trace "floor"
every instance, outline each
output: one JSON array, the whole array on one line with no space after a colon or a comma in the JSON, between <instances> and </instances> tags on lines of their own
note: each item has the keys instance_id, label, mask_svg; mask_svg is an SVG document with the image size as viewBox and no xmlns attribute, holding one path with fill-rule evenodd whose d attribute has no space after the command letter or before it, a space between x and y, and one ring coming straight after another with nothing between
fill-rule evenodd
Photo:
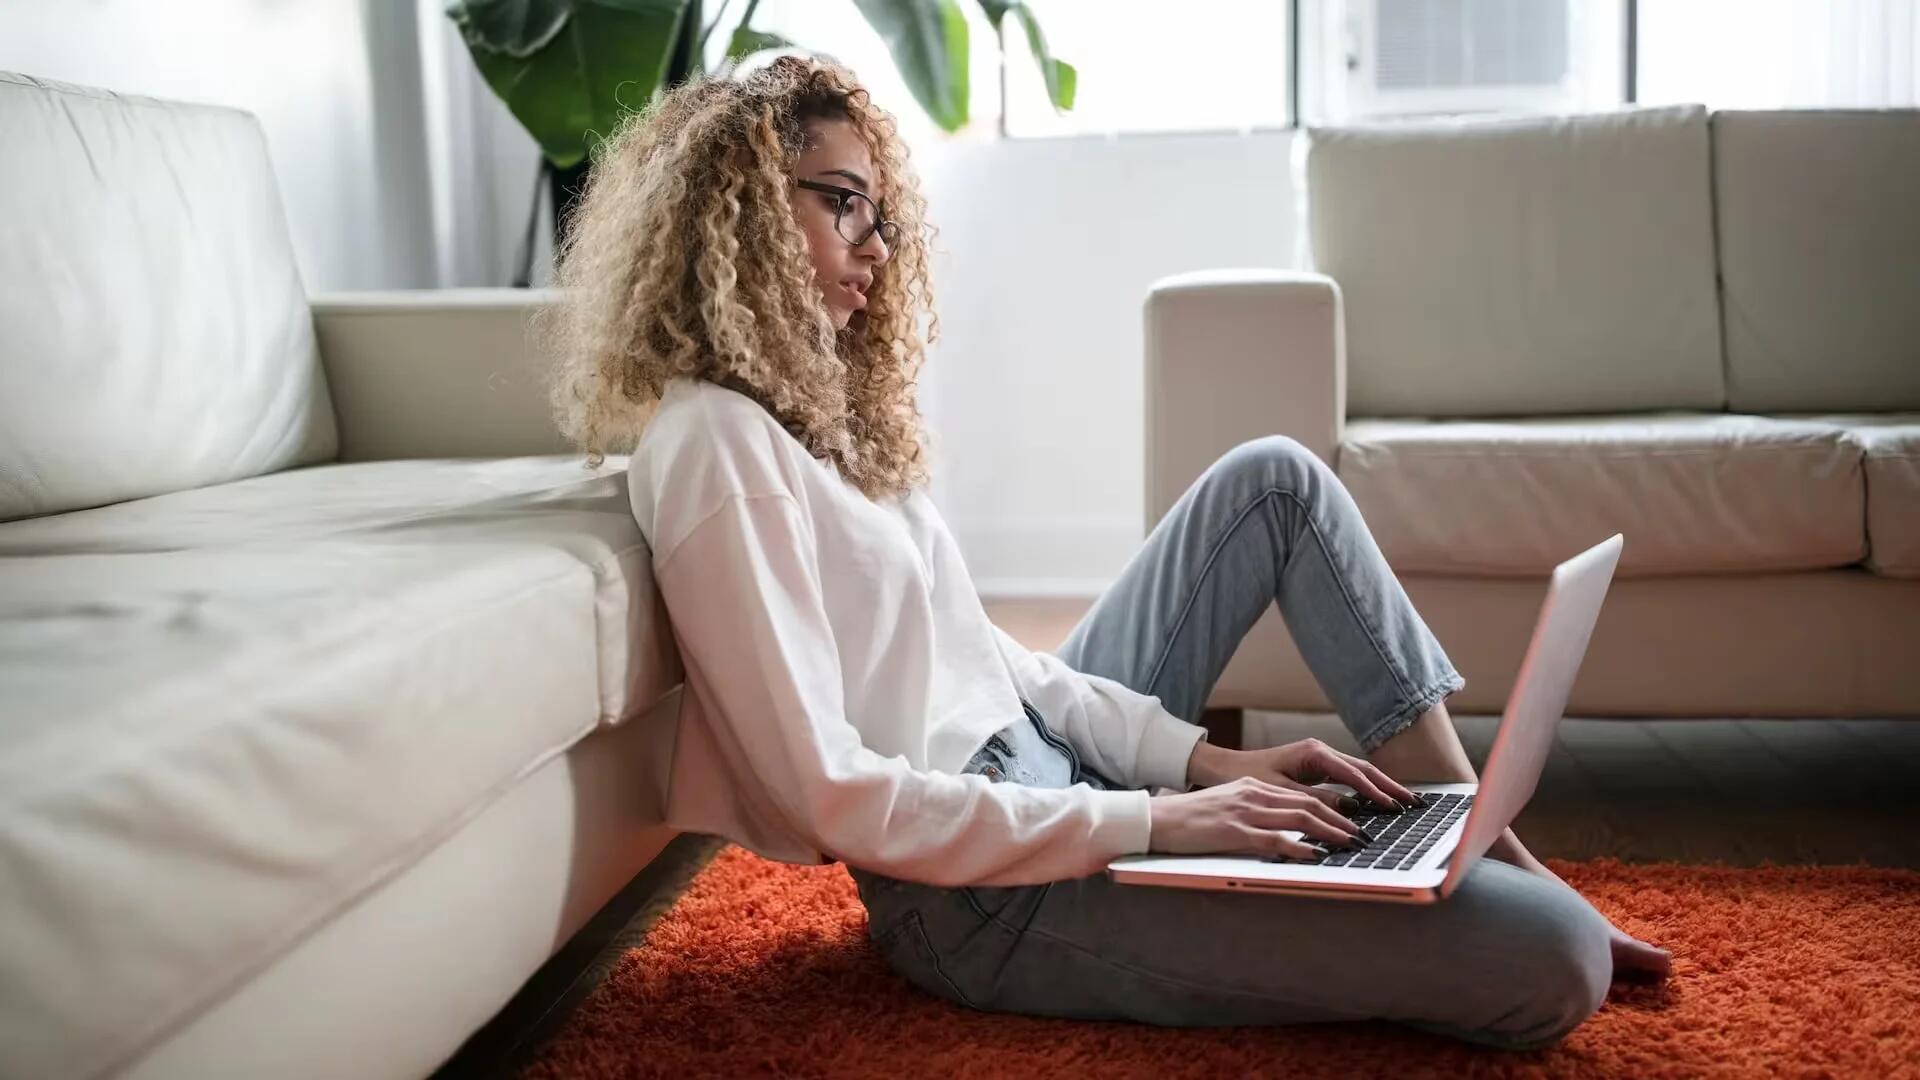
<instances>
[{"instance_id":1,"label":"floor","mask_svg":"<svg viewBox=\"0 0 1920 1080\"><path fill-rule=\"evenodd\" d=\"M1621 720L1565 719L1534 796L1514 826L1536 855L1574 859L1611 856L1631 861L1723 862L1735 865L1856 862L1920 869L1920 720ZM675 841L437 1073L436 1078L510 1076L652 924L722 844L711 838L686 834ZM1029 648L1045 651L1058 645L1089 606L1084 599L988 600L988 616ZM1352 751L1352 740L1330 715L1248 711L1243 728L1248 745L1275 745L1311 735ZM1456 716L1456 726L1477 768L1482 764L1497 724L1497 717Z\"/></svg>"}]
</instances>

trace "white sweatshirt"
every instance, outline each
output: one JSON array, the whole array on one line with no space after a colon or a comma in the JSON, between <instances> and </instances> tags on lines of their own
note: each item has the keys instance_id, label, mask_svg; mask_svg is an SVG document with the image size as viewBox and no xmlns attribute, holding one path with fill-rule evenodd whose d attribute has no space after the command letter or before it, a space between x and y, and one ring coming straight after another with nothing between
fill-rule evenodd
<instances>
[{"instance_id":1,"label":"white sweatshirt","mask_svg":"<svg viewBox=\"0 0 1920 1080\"><path fill-rule=\"evenodd\" d=\"M950 531L920 488L903 499L872 500L807 450L753 399L715 383L683 377L671 380L628 465L632 509L648 545L687 678L663 804L669 826L724 836L769 858L792 862L844 862L897 878L941 885L1038 883L1097 873L1115 856L1149 850L1149 790L1036 789L959 771L991 734L1023 717L1022 696L1101 774L1137 788L1187 789L1186 762L1204 731L1115 680L1074 671L1052 654L1031 652L989 621Z\"/></svg>"}]
</instances>

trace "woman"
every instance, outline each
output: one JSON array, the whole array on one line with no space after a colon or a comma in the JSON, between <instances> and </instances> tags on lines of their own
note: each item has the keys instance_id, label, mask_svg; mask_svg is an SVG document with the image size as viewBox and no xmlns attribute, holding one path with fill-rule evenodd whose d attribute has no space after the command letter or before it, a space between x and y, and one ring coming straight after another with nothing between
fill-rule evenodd
<instances>
[{"instance_id":1,"label":"woman","mask_svg":"<svg viewBox=\"0 0 1920 1080\"><path fill-rule=\"evenodd\" d=\"M979 1009L1194 1025L1386 1018L1499 1046L1552 1043L1596 1009L1616 971L1665 971L1666 953L1621 934L1508 834L1446 903L1424 907L1118 886L1101 872L1112 857L1138 851L1308 856L1284 831L1336 847L1354 841L1356 803L1315 784L1345 782L1383 808L1417 799L1400 781L1475 779L1443 704L1463 683L1393 577L1341 482L1299 444L1274 435L1225 454L1186 493L1055 655L1029 651L988 621L953 539L928 498L914 385L924 355L919 318L931 306L923 203L893 124L843 70L787 57L742 79L685 85L617 134L597 165L559 268L569 299L552 327L562 359L555 399L564 428L593 458L638 436L627 476L685 670L686 690L663 787L670 824L725 836L772 859L846 862L869 912L872 939L895 969L930 992ZM1245 632L1274 601L1366 757L1350 757L1314 740L1251 752L1212 746L1192 722Z\"/></svg>"}]
</instances>

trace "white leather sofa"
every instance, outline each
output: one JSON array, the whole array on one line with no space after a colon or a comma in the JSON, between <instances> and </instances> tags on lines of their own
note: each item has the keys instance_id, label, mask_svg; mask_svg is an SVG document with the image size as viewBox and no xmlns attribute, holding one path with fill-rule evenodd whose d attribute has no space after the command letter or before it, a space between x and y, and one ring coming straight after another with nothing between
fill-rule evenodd
<instances>
[{"instance_id":1,"label":"white leather sofa","mask_svg":"<svg viewBox=\"0 0 1920 1080\"><path fill-rule=\"evenodd\" d=\"M1311 270L1208 271L1157 282L1146 303L1147 524L1150 529L1211 460L1242 441L1278 433L1297 440L1337 468L1407 590L1467 680L1454 711L1499 711L1517 670L1551 565L1618 530L1626 539L1621 563L1568 711L1597 716L1920 716L1920 172L1920 111L1711 112L1694 105L1553 118L1409 122L1305 131L1294 156ZM1327 710L1276 609L1269 609L1226 670L1210 703L1228 726L1237 709Z\"/></svg>"},{"instance_id":2,"label":"white leather sofa","mask_svg":"<svg viewBox=\"0 0 1920 1080\"><path fill-rule=\"evenodd\" d=\"M432 1071L670 839L636 775L660 764L681 675L616 458L592 473L556 437L527 345L526 313L551 297L509 290L313 298L302 290L260 126L243 111L148 100L0 73L0 498L0 1077L420 1077Z\"/></svg>"}]
</instances>

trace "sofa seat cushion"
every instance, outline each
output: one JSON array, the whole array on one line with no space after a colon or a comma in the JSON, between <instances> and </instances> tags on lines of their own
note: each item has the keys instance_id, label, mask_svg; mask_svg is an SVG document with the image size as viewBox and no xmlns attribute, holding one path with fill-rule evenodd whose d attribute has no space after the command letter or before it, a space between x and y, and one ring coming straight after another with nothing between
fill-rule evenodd
<instances>
[{"instance_id":1,"label":"sofa seat cushion","mask_svg":"<svg viewBox=\"0 0 1920 1080\"><path fill-rule=\"evenodd\" d=\"M627 507L622 461L588 474L573 457L489 462L399 462L319 467L0 527L0 911L0 968L8 985L0 1042L27 1073L85 1047L86 1075L107 1069L265 967L328 917L421 856L525 775L655 688L617 676L652 652L650 556Z\"/></svg>"},{"instance_id":2,"label":"sofa seat cushion","mask_svg":"<svg viewBox=\"0 0 1920 1080\"><path fill-rule=\"evenodd\" d=\"M457 543L521 543L564 552L591 569L597 585L592 611L598 634L600 713L605 724L645 710L681 680L662 603L652 582L649 551L632 517L618 456L591 473L573 456L484 460L400 460L312 467L78 512L0 524L0 558L21 555L132 554L351 537L379 543L433 547Z\"/></svg>"},{"instance_id":3,"label":"sofa seat cushion","mask_svg":"<svg viewBox=\"0 0 1920 1080\"><path fill-rule=\"evenodd\" d=\"M1863 446L1866 495L1867 566L1880 575L1920 579L1920 413L1825 415L1813 419L1842 427Z\"/></svg>"},{"instance_id":4,"label":"sofa seat cushion","mask_svg":"<svg viewBox=\"0 0 1920 1080\"><path fill-rule=\"evenodd\" d=\"M1724 414L1664 413L1501 421L1351 420L1338 456L1338 473L1353 494L1388 560L1399 572L1535 576L1617 531L1625 535L1619 576L1802 570L1852 565L1866 554L1861 446L1844 429L1831 423Z\"/></svg>"}]
</instances>

